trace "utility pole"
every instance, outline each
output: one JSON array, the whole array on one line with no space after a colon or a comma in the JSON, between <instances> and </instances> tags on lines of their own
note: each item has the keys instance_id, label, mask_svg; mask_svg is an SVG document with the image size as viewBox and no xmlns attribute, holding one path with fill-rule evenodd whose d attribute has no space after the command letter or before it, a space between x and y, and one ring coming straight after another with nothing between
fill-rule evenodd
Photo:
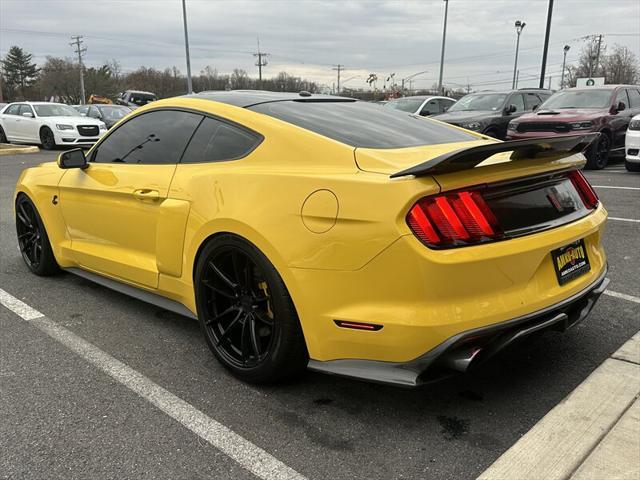
<instances>
[{"instance_id":1,"label":"utility pole","mask_svg":"<svg viewBox=\"0 0 640 480\"><path fill-rule=\"evenodd\" d=\"M263 88L262 87L262 67L267 65L266 57L270 54L261 52L260 50L259 37L257 40L258 52L252 55L257 58L255 65L258 66L259 72L259 89Z\"/></svg>"},{"instance_id":2,"label":"utility pole","mask_svg":"<svg viewBox=\"0 0 640 480\"><path fill-rule=\"evenodd\" d=\"M547 89L550 90L551 90L551 86L552 76L549 76L548 79L548 85Z\"/></svg>"},{"instance_id":3,"label":"utility pole","mask_svg":"<svg viewBox=\"0 0 640 480\"><path fill-rule=\"evenodd\" d=\"M550 34L552 14L553 8L554 0L549 0L548 7L546 28L545 37L541 70L539 81L539 88L544 88L544 84L546 67L548 48Z\"/></svg>"},{"instance_id":4,"label":"utility pole","mask_svg":"<svg viewBox=\"0 0 640 480\"><path fill-rule=\"evenodd\" d=\"M70 38L75 41L68 44L71 46L75 46L78 57L80 76L80 87L81 95L80 104L85 105L85 96L84 77L82 57L86 51L86 47L81 47L83 40L82 41L83 36L77 35Z\"/></svg>"},{"instance_id":5,"label":"utility pole","mask_svg":"<svg viewBox=\"0 0 640 480\"><path fill-rule=\"evenodd\" d=\"M443 31L442 45L441 54L440 65L438 86L438 90L441 95L443 94L443 71L445 51L446 33L447 22L448 10L448 0L444 0L445 4L444 22Z\"/></svg>"},{"instance_id":6,"label":"utility pole","mask_svg":"<svg viewBox=\"0 0 640 480\"><path fill-rule=\"evenodd\" d=\"M188 94L193 94L192 81L190 60L189 46L188 35L187 22L186 7L185 0L182 0L183 17L185 44L186 63L187 69L187 86Z\"/></svg>"},{"instance_id":7,"label":"utility pole","mask_svg":"<svg viewBox=\"0 0 640 480\"><path fill-rule=\"evenodd\" d=\"M331 70L337 71L337 95L341 94L340 93L340 75L342 70L344 70L344 65L340 64L338 64Z\"/></svg>"},{"instance_id":8,"label":"utility pole","mask_svg":"<svg viewBox=\"0 0 640 480\"><path fill-rule=\"evenodd\" d=\"M526 23L519 20L515 21L515 26L517 35L517 39L515 57L514 69L513 74L512 89L516 89L516 77L518 58L519 46L520 36L526 24Z\"/></svg>"},{"instance_id":9,"label":"utility pole","mask_svg":"<svg viewBox=\"0 0 640 480\"><path fill-rule=\"evenodd\" d=\"M564 55L563 58L562 71L561 78L560 89L564 89L564 80L565 72L566 58L567 54L570 49L570 45L565 45L563 48Z\"/></svg>"},{"instance_id":10,"label":"utility pole","mask_svg":"<svg viewBox=\"0 0 640 480\"><path fill-rule=\"evenodd\" d=\"M516 75L515 81L515 85L514 89L517 89L518 88L519 76L519 70L517 70Z\"/></svg>"}]
</instances>

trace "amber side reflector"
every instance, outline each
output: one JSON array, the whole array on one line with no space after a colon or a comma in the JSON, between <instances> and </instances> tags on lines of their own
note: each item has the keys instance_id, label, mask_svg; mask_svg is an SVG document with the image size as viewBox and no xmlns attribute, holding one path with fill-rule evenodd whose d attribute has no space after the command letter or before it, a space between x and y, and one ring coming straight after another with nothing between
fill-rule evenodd
<instances>
[{"instance_id":1,"label":"amber side reflector","mask_svg":"<svg viewBox=\"0 0 640 480\"><path fill-rule=\"evenodd\" d=\"M338 327L345 328L360 330L373 331L377 331L383 328L383 325L366 323L345 321L339 320L334 320L334 322Z\"/></svg>"}]
</instances>

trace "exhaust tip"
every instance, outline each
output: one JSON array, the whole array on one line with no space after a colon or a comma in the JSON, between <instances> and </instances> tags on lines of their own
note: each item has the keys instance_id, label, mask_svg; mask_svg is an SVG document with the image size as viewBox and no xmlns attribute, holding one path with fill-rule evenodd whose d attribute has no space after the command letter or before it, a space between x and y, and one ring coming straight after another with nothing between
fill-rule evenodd
<instances>
[{"instance_id":1,"label":"exhaust tip","mask_svg":"<svg viewBox=\"0 0 640 480\"><path fill-rule=\"evenodd\" d=\"M471 364L477 357L483 349L477 346L472 346L470 347L466 347L452 351L443 355L440 361L441 365L447 368L460 372L466 372L469 368Z\"/></svg>"}]
</instances>

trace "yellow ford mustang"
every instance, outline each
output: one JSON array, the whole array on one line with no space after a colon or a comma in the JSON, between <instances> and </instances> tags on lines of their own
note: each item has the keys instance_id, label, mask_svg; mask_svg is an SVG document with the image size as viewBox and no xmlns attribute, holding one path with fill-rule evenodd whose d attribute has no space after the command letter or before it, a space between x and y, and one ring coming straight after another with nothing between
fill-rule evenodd
<instances>
[{"instance_id":1,"label":"yellow ford mustang","mask_svg":"<svg viewBox=\"0 0 640 480\"><path fill-rule=\"evenodd\" d=\"M17 183L15 206L18 241L25 262L34 273L44 275L63 269L165 308L198 318L210 348L223 365L245 381L270 383L306 369L411 387L481 363L505 346L542 328L564 330L584 319L608 283L601 239L607 213L579 170L585 161L581 152L593 139L593 135L501 142L439 122L345 98L316 95L239 91L206 93L158 101L137 110L124 119L85 155L81 149L63 152L57 161L25 170Z\"/></svg>"}]
</instances>

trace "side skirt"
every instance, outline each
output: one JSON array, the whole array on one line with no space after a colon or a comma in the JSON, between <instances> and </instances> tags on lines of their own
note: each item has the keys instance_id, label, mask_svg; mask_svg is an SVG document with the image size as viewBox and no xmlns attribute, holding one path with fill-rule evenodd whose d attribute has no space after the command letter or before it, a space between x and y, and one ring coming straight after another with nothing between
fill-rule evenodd
<instances>
[{"instance_id":1,"label":"side skirt","mask_svg":"<svg viewBox=\"0 0 640 480\"><path fill-rule=\"evenodd\" d=\"M175 301L151 292L146 291L136 287L116 281L106 277L76 267L64 268L64 270L103 286L145 302L187 317L197 320L197 316L181 303Z\"/></svg>"}]
</instances>

